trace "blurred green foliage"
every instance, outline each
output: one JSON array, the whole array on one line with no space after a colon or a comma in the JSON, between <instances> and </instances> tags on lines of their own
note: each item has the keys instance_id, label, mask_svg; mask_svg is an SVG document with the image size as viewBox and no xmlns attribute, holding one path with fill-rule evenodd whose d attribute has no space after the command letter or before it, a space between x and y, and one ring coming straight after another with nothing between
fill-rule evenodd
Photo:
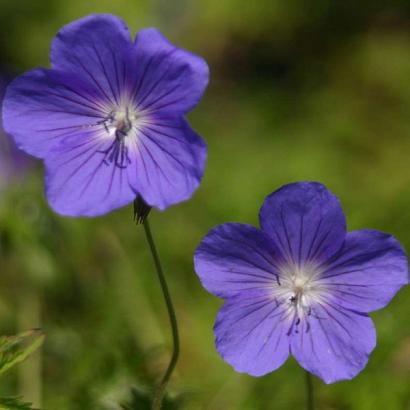
<instances>
[{"instance_id":1,"label":"blurred green foliage","mask_svg":"<svg viewBox=\"0 0 410 410\"><path fill-rule=\"evenodd\" d=\"M44 343L44 334L38 330L30 330L14 336L0 336L0 375L2 375L17 365L25 360L37 350ZM31 404L24 401L18 397L0 397L0 410L28 410L32 409Z\"/></svg>"},{"instance_id":2,"label":"blurred green foliage","mask_svg":"<svg viewBox=\"0 0 410 410\"><path fill-rule=\"evenodd\" d=\"M39 348L44 343L44 335L38 330L32 330L13 336L0 336L0 376L12 368L17 364L25 360Z\"/></svg>"},{"instance_id":3,"label":"blurred green foliage","mask_svg":"<svg viewBox=\"0 0 410 410\"><path fill-rule=\"evenodd\" d=\"M406 0L379 1L263 0L248 2L237 0L88 0L0 0L0 52L3 69L14 75L35 66L47 66L50 41L61 25L90 13L107 12L122 16L134 32L145 26L157 26L175 43L207 58L213 78L204 100L190 116L191 123L209 143L209 161L204 181L192 200L169 209L164 213L152 212L151 221L175 301L181 329L182 356L170 386L171 397L183 397L179 409L234 410L301 409L304 405L303 373L292 359L273 374L258 379L236 373L215 353L212 326L221 301L204 292L193 270L192 255L202 236L214 225L231 220L257 224L257 212L265 196L285 183L298 180L320 180L338 195L347 214L349 230L370 227L392 233L410 250L410 3ZM43 408L50 410L121 409L120 402L143 410L142 400L159 377L169 358L170 338L167 317L141 227L133 225L131 206L99 219L65 219L51 213L44 198L41 167L37 167L30 176L1 193L0 204L1 271L0 280L0 333L6 334L21 328L41 327L47 335L41 363L18 372L3 390L35 402L24 380L32 374L38 390L43 390ZM372 314L378 331L378 344L366 368L355 380L328 386L315 379L318 409L391 410L410 409L410 289L402 290L387 309Z\"/></svg>"},{"instance_id":4,"label":"blurred green foliage","mask_svg":"<svg viewBox=\"0 0 410 410\"><path fill-rule=\"evenodd\" d=\"M10 398L0 398L0 410L34 410L31 405L30 403L26 403L21 399L16 397L12 397Z\"/></svg>"}]
</instances>

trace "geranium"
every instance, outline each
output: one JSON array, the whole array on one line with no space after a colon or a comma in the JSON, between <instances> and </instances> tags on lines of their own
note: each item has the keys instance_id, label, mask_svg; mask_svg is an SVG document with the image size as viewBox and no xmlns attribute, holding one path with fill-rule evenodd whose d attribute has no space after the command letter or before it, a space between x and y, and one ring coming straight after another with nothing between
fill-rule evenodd
<instances>
[{"instance_id":1,"label":"geranium","mask_svg":"<svg viewBox=\"0 0 410 410\"><path fill-rule=\"evenodd\" d=\"M72 216L91 216L100 215L127 204L140 196L147 205L162 209L189 198L198 186L203 175L206 156L206 144L190 127L183 116L199 102L208 82L208 67L203 59L173 46L155 29L140 30L133 43L126 25L120 18L109 15L92 15L69 24L61 29L52 43L51 52L51 69L35 69L15 79L8 88L3 107L3 117L5 130L13 136L18 147L30 154L44 160L46 171L46 191L49 202L57 213Z\"/></svg>"},{"instance_id":2,"label":"geranium","mask_svg":"<svg viewBox=\"0 0 410 410\"><path fill-rule=\"evenodd\" d=\"M215 327L216 345L220 355L238 371L257 376L263 375L280 367L291 353L301 366L329 383L352 378L363 369L376 343L375 329L368 313L384 307L402 286L408 283L408 271L407 258L399 242L390 235L373 230L346 231L345 218L338 199L320 183L303 182L287 185L267 197L260 211L261 230L249 225L234 223L223 224L211 230L198 247L195 256L195 267L204 287L210 292L226 300L218 315Z\"/></svg>"}]
</instances>

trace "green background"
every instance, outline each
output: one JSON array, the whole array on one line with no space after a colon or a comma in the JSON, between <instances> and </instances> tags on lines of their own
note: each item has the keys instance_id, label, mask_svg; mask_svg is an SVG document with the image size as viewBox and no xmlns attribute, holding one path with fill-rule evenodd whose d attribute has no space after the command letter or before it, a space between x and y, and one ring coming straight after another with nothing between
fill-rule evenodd
<instances>
[{"instance_id":1,"label":"green background","mask_svg":"<svg viewBox=\"0 0 410 410\"><path fill-rule=\"evenodd\" d=\"M209 155L205 178L191 200L162 212L152 211L151 222L176 306L181 332L182 355L169 389L173 402L168 408L219 410L302 409L305 401L304 374L293 359L269 376L255 378L235 373L215 352L212 328L221 300L204 292L193 270L192 255L198 243L211 227L230 220L258 225L257 212L265 196L287 182L310 179L322 182L338 195L346 212L349 229L372 228L392 233L410 249L410 7L409 1L206 0L202 1L176 0L137 1L125 0L0 0L0 57L4 72L19 74L32 67L47 66L50 41L61 26L90 13L105 12L121 15L134 33L147 25L158 27L172 42L206 58L211 68L211 83L203 100L188 119L208 143ZM119 409L119 403L129 403L131 386L139 389L134 408L144 410L143 396L160 377L170 354L170 334L166 312L141 226L134 226L131 206L97 219L66 219L50 212L43 194L43 172L39 163L24 180L15 182L0 194L0 328L2 335L33 327L41 327L48 337L42 351L14 373L0 381L2 394L21 394L46 410ZM387 308L373 314L379 341L366 369L353 380L327 386L318 379L314 381L318 409L341 410L410 409L410 288L402 289Z\"/></svg>"}]
</instances>

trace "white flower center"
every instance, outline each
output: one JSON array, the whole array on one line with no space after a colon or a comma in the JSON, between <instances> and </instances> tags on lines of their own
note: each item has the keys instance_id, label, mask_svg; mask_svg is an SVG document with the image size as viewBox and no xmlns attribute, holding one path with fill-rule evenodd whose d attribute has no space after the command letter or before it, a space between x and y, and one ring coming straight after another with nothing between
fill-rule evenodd
<instances>
[{"instance_id":1,"label":"white flower center","mask_svg":"<svg viewBox=\"0 0 410 410\"><path fill-rule=\"evenodd\" d=\"M296 320L299 321L305 317L310 316L313 306L317 303L323 302L326 292L325 286L318 280L322 271L317 264L310 263L306 263L300 267L296 264L289 264L283 265L280 269L280 275L277 281L273 287L273 296L279 304L285 304L287 313L286 316L292 321Z\"/></svg>"},{"instance_id":2,"label":"white flower center","mask_svg":"<svg viewBox=\"0 0 410 410\"><path fill-rule=\"evenodd\" d=\"M131 154L134 156L137 151L138 137L141 132L143 126L149 123L148 117L131 105L125 103L120 106L116 107L111 111L107 111L105 118L97 124L103 127L101 136L111 142L107 149L99 151L105 155L104 162L109 167L112 163L119 168L125 169L131 162Z\"/></svg>"},{"instance_id":3,"label":"white flower center","mask_svg":"<svg viewBox=\"0 0 410 410\"><path fill-rule=\"evenodd\" d=\"M132 130L138 125L139 121L142 117L134 108L130 108L129 106L124 106L112 111L106 118L104 122L104 126L108 134L116 137L119 141L129 135Z\"/></svg>"}]
</instances>

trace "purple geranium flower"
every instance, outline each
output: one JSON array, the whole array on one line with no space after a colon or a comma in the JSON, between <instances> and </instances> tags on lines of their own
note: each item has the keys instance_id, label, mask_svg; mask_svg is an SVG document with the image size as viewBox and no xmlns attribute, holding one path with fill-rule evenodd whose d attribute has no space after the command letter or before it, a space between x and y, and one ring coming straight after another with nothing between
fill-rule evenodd
<instances>
[{"instance_id":1,"label":"purple geranium flower","mask_svg":"<svg viewBox=\"0 0 410 410\"><path fill-rule=\"evenodd\" d=\"M134 43L124 22L119 18L109 15L91 15L70 24L61 29L52 43L51 52L52 69L35 69L19 77L8 87L3 108L4 127L14 138L19 148L45 161L47 197L51 205L58 213L71 216L96 216L125 205L140 196L148 205L163 209L172 204L188 199L199 184L203 174L206 157L206 144L190 127L183 116L199 102L208 82L208 67L203 59L173 46L155 29L146 29L139 32Z\"/></svg>"},{"instance_id":2,"label":"purple geranium flower","mask_svg":"<svg viewBox=\"0 0 410 410\"><path fill-rule=\"evenodd\" d=\"M402 286L408 283L407 258L399 242L390 235L373 230L346 231L345 218L338 199L320 183L303 182L286 185L267 197L260 211L261 230L246 224L231 223L220 225L209 232L195 253L195 268L205 288L226 301L218 315L215 327L216 345L221 356L238 371L260 376L276 369L284 363L291 353L301 366L329 383L354 377L363 369L376 343L375 329L368 313L384 307Z\"/></svg>"}]
</instances>

